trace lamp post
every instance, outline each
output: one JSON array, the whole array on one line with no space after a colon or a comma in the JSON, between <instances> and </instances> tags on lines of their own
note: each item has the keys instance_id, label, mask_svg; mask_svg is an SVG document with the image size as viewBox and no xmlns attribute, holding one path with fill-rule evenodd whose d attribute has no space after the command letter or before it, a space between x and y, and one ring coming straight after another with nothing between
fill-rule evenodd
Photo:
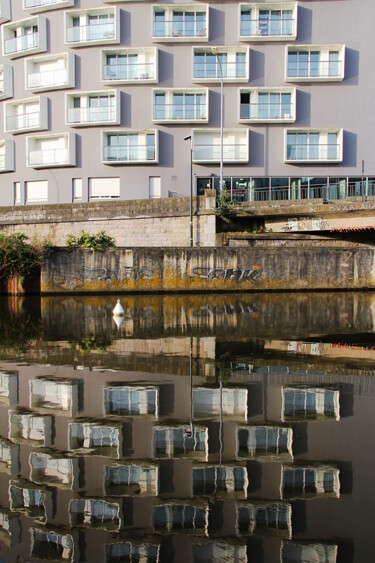
<instances>
[{"instance_id":1,"label":"lamp post","mask_svg":"<svg viewBox=\"0 0 375 563\"><path fill-rule=\"evenodd\" d=\"M184 141L190 140L190 248L194 247L193 246L193 144L192 137L191 135L184 138Z\"/></svg>"},{"instance_id":2,"label":"lamp post","mask_svg":"<svg viewBox=\"0 0 375 563\"><path fill-rule=\"evenodd\" d=\"M223 76L222 67L219 55L218 47L212 47L211 51L215 56L219 65L221 86L220 95L220 182L219 186L220 192L221 194L223 190Z\"/></svg>"}]
</instances>

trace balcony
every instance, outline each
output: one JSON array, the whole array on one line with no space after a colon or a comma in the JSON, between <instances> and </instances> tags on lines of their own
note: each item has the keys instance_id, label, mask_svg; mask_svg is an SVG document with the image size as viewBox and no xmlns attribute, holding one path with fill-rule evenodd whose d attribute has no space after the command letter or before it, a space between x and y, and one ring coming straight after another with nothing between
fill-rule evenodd
<instances>
[{"instance_id":1,"label":"balcony","mask_svg":"<svg viewBox=\"0 0 375 563\"><path fill-rule=\"evenodd\" d=\"M34 168L45 168L56 167L75 166L76 161L75 138L75 133L63 133L36 137L27 137L26 142L26 150L27 166Z\"/></svg>"},{"instance_id":2,"label":"balcony","mask_svg":"<svg viewBox=\"0 0 375 563\"><path fill-rule=\"evenodd\" d=\"M47 50L47 31L46 18L42 16L35 17L3 25L3 54L12 59L28 55L44 52Z\"/></svg>"},{"instance_id":3,"label":"balcony","mask_svg":"<svg viewBox=\"0 0 375 563\"><path fill-rule=\"evenodd\" d=\"M179 90L171 89L159 90L153 90L153 122L158 123L192 123L197 122L204 123L208 123L208 89L189 89Z\"/></svg>"},{"instance_id":4,"label":"balcony","mask_svg":"<svg viewBox=\"0 0 375 563\"><path fill-rule=\"evenodd\" d=\"M43 377L39 377L30 381L30 395L29 399L31 408L59 411L61 413L66 413L71 416L76 416L79 405L79 382L70 380L60 379L52 379ZM34 140L38 143L45 139L47 142L41 146L48 146L49 141L56 137L50 136L46 137L31 137L27 140Z\"/></svg>"},{"instance_id":5,"label":"balcony","mask_svg":"<svg viewBox=\"0 0 375 563\"><path fill-rule=\"evenodd\" d=\"M274 88L269 89L265 88L245 89L240 89L239 96L240 111L239 120L240 123L291 123L295 122L296 116L296 89Z\"/></svg>"},{"instance_id":6,"label":"balcony","mask_svg":"<svg viewBox=\"0 0 375 563\"><path fill-rule=\"evenodd\" d=\"M257 532L263 535L265 533L288 538L292 538L292 506L288 503L255 501L251 503L237 503L237 519L236 526L238 535L249 535Z\"/></svg>"},{"instance_id":7,"label":"balcony","mask_svg":"<svg viewBox=\"0 0 375 563\"><path fill-rule=\"evenodd\" d=\"M120 42L120 11L118 7L107 8L103 8L84 10L77 10L65 12L65 43L73 47L82 47L94 45L111 44L116 44Z\"/></svg>"},{"instance_id":8,"label":"balcony","mask_svg":"<svg viewBox=\"0 0 375 563\"><path fill-rule=\"evenodd\" d=\"M282 41L295 40L297 36L297 3L291 2L279 2L275 3L252 3L239 5L239 39L245 41Z\"/></svg>"},{"instance_id":9,"label":"balcony","mask_svg":"<svg viewBox=\"0 0 375 563\"><path fill-rule=\"evenodd\" d=\"M220 129L192 129L193 143L193 162L198 163L210 163L214 162L219 163L221 156ZM249 138L247 129L240 129L228 130L224 129L223 134L223 163L247 163L249 159Z\"/></svg>"},{"instance_id":10,"label":"balcony","mask_svg":"<svg viewBox=\"0 0 375 563\"><path fill-rule=\"evenodd\" d=\"M23 513L27 516L43 523L46 523L53 518L54 506L53 492L36 486L23 479L18 479L9 482L9 500L10 510Z\"/></svg>"},{"instance_id":11,"label":"balcony","mask_svg":"<svg viewBox=\"0 0 375 563\"><path fill-rule=\"evenodd\" d=\"M39 12L55 10L69 7L74 6L74 0L23 0L23 9L28 12L33 14L34 13L39 13Z\"/></svg>"},{"instance_id":12,"label":"balcony","mask_svg":"<svg viewBox=\"0 0 375 563\"><path fill-rule=\"evenodd\" d=\"M120 425L105 425L104 423L83 421L69 423L68 432L68 451L75 450L81 451L86 454L93 454L107 456L114 456L117 458L121 457L122 451L122 434Z\"/></svg>"},{"instance_id":13,"label":"balcony","mask_svg":"<svg viewBox=\"0 0 375 563\"><path fill-rule=\"evenodd\" d=\"M337 467L325 465L319 466L308 466L284 465L282 468L281 499L304 498L331 497L340 498L340 480L339 475L340 471Z\"/></svg>"},{"instance_id":14,"label":"balcony","mask_svg":"<svg viewBox=\"0 0 375 563\"><path fill-rule=\"evenodd\" d=\"M190 533L193 531L194 536L199 535L208 536L209 516L209 510L208 503L198 507L195 503L188 504L182 503L169 503L159 505L154 507L152 520L153 524L153 530L157 533L161 534L166 533L186 531Z\"/></svg>"},{"instance_id":15,"label":"balcony","mask_svg":"<svg viewBox=\"0 0 375 563\"><path fill-rule=\"evenodd\" d=\"M86 526L95 529L104 529L108 531L116 531L121 528L123 516L120 502L113 503L100 499L72 499L69 503L69 516L70 526L73 528L81 526Z\"/></svg>"},{"instance_id":16,"label":"balcony","mask_svg":"<svg viewBox=\"0 0 375 563\"><path fill-rule=\"evenodd\" d=\"M157 387L135 386L120 386L106 387L104 390L104 411L105 415L131 416L144 415L148 415L158 419L158 396L159 392Z\"/></svg>"},{"instance_id":17,"label":"balcony","mask_svg":"<svg viewBox=\"0 0 375 563\"><path fill-rule=\"evenodd\" d=\"M37 415L29 412L11 411L9 413L9 437L12 441L28 443L30 441L35 442L39 445L46 447L49 447L52 443L52 432L53 420L50 415Z\"/></svg>"},{"instance_id":18,"label":"balcony","mask_svg":"<svg viewBox=\"0 0 375 563\"><path fill-rule=\"evenodd\" d=\"M51 55L35 58L25 59L25 73L26 89L34 92L72 88L75 88L75 55L69 51L64 53Z\"/></svg>"},{"instance_id":19,"label":"balcony","mask_svg":"<svg viewBox=\"0 0 375 563\"><path fill-rule=\"evenodd\" d=\"M18 371L0 371L0 401L5 401L9 405L18 404Z\"/></svg>"},{"instance_id":20,"label":"balcony","mask_svg":"<svg viewBox=\"0 0 375 563\"><path fill-rule=\"evenodd\" d=\"M102 132L102 162L108 164L157 164L159 159L159 154L158 131L154 130L137 131L133 130L120 130L116 131Z\"/></svg>"},{"instance_id":21,"label":"balcony","mask_svg":"<svg viewBox=\"0 0 375 563\"><path fill-rule=\"evenodd\" d=\"M31 526L30 531L31 544L30 547L30 557L36 557L43 560L64 561L73 562L79 560L79 548L78 531L73 531L70 533L62 534L58 531L52 529L42 530Z\"/></svg>"},{"instance_id":22,"label":"balcony","mask_svg":"<svg viewBox=\"0 0 375 563\"><path fill-rule=\"evenodd\" d=\"M12 65L8 64L2 64L0 67L0 100L8 99L13 97L13 69Z\"/></svg>"},{"instance_id":23,"label":"balcony","mask_svg":"<svg viewBox=\"0 0 375 563\"><path fill-rule=\"evenodd\" d=\"M198 426L180 425L175 427L169 426L154 426L152 442L153 457L161 459L166 458L172 459L179 458L191 458L204 461L207 461L208 455L208 428Z\"/></svg>"},{"instance_id":24,"label":"balcony","mask_svg":"<svg viewBox=\"0 0 375 563\"><path fill-rule=\"evenodd\" d=\"M284 163L308 163L312 164L327 163L340 163L343 159L343 130L332 129L320 130L313 130L287 129L285 132L285 144Z\"/></svg>"},{"instance_id":25,"label":"balcony","mask_svg":"<svg viewBox=\"0 0 375 563\"><path fill-rule=\"evenodd\" d=\"M13 474L11 475L18 473L19 469L19 451L20 447L5 439L0 438L0 464L1 472L3 473L7 472Z\"/></svg>"},{"instance_id":26,"label":"balcony","mask_svg":"<svg viewBox=\"0 0 375 563\"><path fill-rule=\"evenodd\" d=\"M17 101L7 102L4 105L4 128L5 132L9 132L15 134L30 131L46 130L48 127L48 99L44 96L40 96Z\"/></svg>"},{"instance_id":27,"label":"balcony","mask_svg":"<svg viewBox=\"0 0 375 563\"><path fill-rule=\"evenodd\" d=\"M287 428L272 426L251 426L247 427L237 427L237 459L244 460L256 458L260 461L276 461L283 459L288 461L293 459L292 446L293 436L293 432L291 428Z\"/></svg>"},{"instance_id":28,"label":"balcony","mask_svg":"<svg viewBox=\"0 0 375 563\"><path fill-rule=\"evenodd\" d=\"M0 0L0 24L11 20L11 5L10 0Z\"/></svg>"},{"instance_id":29,"label":"balcony","mask_svg":"<svg viewBox=\"0 0 375 563\"><path fill-rule=\"evenodd\" d=\"M285 80L288 82L336 82L343 81L345 72L345 44L334 44L332 45L321 45L287 46L285 66L286 72Z\"/></svg>"},{"instance_id":30,"label":"balcony","mask_svg":"<svg viewBox=\"0 0 375 563\"><path fill-rule=\"evenodd\" d=\"M249 49L246 47L218 47L220 61L223 75L223 81L227 83L249 82ZM213 54L211 48L206 47L195 47L193 50L193 82L220 83L221 79L220 67L218 63L216 55Z\"/></svg>"},{"instance_id":31,"label":"balcony","mask_svg":"<svg viewBox=\"0 0 375 563\"><path fill-rule=\"evenodd\" d=\"M235 388L224 388L220 389L202 388L195 388L193 391L193 414L194 418L203 418L222 415L244 420L247 420L247 405L248 393L247 389Z\"/></svg>"},{"instance_id":32,"label":"balcony","mask_svg":"<svg viewBox=\"0 0 375 563\"><path fill-rule=\"evenodd\" d=\"M105 465L104 468L105 473L104 480L104 489L105 495L124 496L158 496L159 488L159 467L141 462L137 463L115 464L111 466Z\"/></svg>"},{"instance_id":33,"label":"balcony","mask_svg":"<svg viewBox=\"0 0 375 563\"><path fill-rule=\"evenodd\" d=\"M29 458L30 475L29 479L35 483L40 484L45 484L49 486L55 485L76 490L79 486L79 462L78 458L67 458L57 453L51 454L39 452L31 452Z\"/></svg>"},{"instance_id":34,"label":"balcony","mask_svg":"<svg viewBox=\"0 0 375 563\"><path fill-rule=\"evenodd\" d=\"M111 84L115 83L122 84L135 84L158 83L158 49L150 47L141 47L139 48L133 48L106 50L101 51L101 80L106 83Z\"/></svg>"},{"instance_id":35,"label":"balcony","mask_svg":"<svg viewBox=\"0 0 375 563\"><path fill-rule=\"evenodd\" d=\"M14 141L10 140L0 140L0 173L14 172L15 168L15 161L14 154L15 152Z\"/></svg>"},{"instance_id":36,"label":"balcony","mask_svg":"<svg viewBox=\"0 0 375 563\"><path fill-rule=\"evenodd\" d=\"M305 387L285 387L282 392L282 421L326 420L331 420L340 421L340 394L338 390L332 389Z\"/></svg>"},{"instance_id":37,"label":"balcony","mask_svg":"<svg viewBox=\"0 0 375 563\"><path fill-rule=\"evenodd\" d=\"M195 5L181 5L174 4L170 5L157 5L153 6L153 16L152 37L153 41L168 42L177 42L208 41L209 34L208 23L208 18L209 10L208 5L203 4L198 7Z\"/></svg>"},{"instance_id":38,"label":"balcony","mask_svg":"<svg viewBox=\"0 0 375 563\"><path fill-rule=\"evenodd\" d=\"M193 496L217 496L220 498L224 497L246 498L249 482L248 477L247 468L242 466L224 465L216 465L212 466L193 467L192 472L192 492Z\"/></svg>"},{"instance_id":39,"label":"balcony","mask_svg":"<svg viewBox=\"0 0 375 563\"><path fill-rule=\"evenodd\" d=\"M66 94L66 123L73 127L107 125L120 125L120 91L116 90L107 90L109 91L91 92L75 92L70 94Z\"/></svg>"}]
</instances>

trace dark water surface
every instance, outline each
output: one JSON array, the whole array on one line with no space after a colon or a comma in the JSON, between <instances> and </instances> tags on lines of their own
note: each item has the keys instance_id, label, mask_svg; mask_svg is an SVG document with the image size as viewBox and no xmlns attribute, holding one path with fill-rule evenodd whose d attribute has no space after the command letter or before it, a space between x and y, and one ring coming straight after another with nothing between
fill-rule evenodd
<instances>
[{"instance_id":1,"label":"dark water surface","mask_svg":"<svg viewBox=\"0 0 375 563\"><path fill-rule=\"evenodd\" d=\"M60 561L65 562L284 562L371 562L375 560L375 293L295 293L281 294L120 297L125 313L118 328L111 314L117 299L113 297L0 298L0 562Z\"/></svg>"}]
</instances>

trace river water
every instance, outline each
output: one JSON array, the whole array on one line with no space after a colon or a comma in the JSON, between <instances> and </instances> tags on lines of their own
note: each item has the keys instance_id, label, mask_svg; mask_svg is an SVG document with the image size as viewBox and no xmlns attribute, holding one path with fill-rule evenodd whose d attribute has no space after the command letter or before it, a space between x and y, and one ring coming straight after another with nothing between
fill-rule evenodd
<instances>
[{"instance_id":1,"label":"river water","mask_svg":"<svg viewBox=\"0 0 375 563\"><path fill-rule=\"evenodd\" d=\"M278 562L371 562L375 560L374 510L375 504L375 293L295 293L176 296L121 296L124 315L116 323L111 313L117 301L115 296L0 298L0 562L62 561L67 562Z\"/></svg>"}]
</instances>

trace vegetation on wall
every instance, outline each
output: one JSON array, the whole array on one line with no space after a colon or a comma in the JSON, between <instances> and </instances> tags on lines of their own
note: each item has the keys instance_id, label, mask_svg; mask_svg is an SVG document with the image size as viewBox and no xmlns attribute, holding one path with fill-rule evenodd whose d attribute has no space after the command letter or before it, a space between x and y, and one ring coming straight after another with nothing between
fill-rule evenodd
<instances>
[{"instance_id":1,"label":"vegetation on wall","mask_svg":"<svg viewBox=\"0 0 375 563\"><path fill-rule=\"evenodd\" d=\"M217 195L216 202L216 209L215 213L219 220L226 224L230 224L231 221L235 213L235 207L234 203L230 200L230 196L225 192L221 192L223 193Z\"/></svg>"},{"instance_id":2,"label":"vegetation on wall","mask_svg":"<svg viewBox=\"0 0 375 563\"><path fill-rule=\"evenodd\" d=\"M22 285L22 280L26 278L32 278L39 275L41 266L42 258L49 246L47 243L41 243L37 241L28 242L28 238L25 234L19 233L10 235L0 234L0 279L8 279L16 275L20 276Z\"/></svg>"},{"instance_id":3,"label":"vegetation on wall","mask_svg":"<svg viewBox=\"0 0 375 563\"><path fill-rule=\"evenodd\" d=\"M66 246L71 249L85 248L93 250L109 248L115 246L115 239L108 235L103 231L94 234L90 234L85 231L81 231L77 236L69 235L66 240Z\"/></svg>"}]
</instances>

